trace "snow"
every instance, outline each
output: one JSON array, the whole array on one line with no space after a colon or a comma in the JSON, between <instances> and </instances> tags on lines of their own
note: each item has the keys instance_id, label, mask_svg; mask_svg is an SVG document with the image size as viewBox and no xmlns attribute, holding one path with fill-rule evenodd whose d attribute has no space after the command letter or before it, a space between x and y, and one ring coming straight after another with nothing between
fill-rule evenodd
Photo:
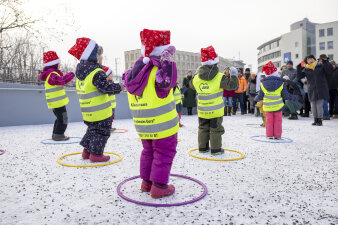
<instances>
[{"instance_id":1,"label":"snow","mask_svg":"<svg viewBox=\"0 0 338 225\"><path fill-rule=\"evenodd\" d=\"M262 119L249 115L224 117L225 133L223 137L224 148L240 151L245 154L245 158L238 161L222 162L206 161L190 157L187 151L197 147L197 116L184 116L182 120L186 126L179 131L179 137L182 141L178 145L177 152L171 173L186 175L200 180L208 186L208 195L203 199L191 205L167 208L157 208L138 205L126 201L118 196L116 192L117 185L124 180L139 173L139 159L142 148L131 120L118 120L113 123L116 128L129 129L129 133L113 134L107 144L106 151L114 152L123 155L123 160L113 165L91 168L76 168L60 166L56 161L60 155L83 151L79 144L57 145L43 145L40 141L51 137L52 125L6 127L0 128L0 149L7 150L0 158L0 224L169 224L338 224L338 134L337 130L338 120L324 121L324 127L311 126L312 118L291 121L283 119L283 136L290 138L295 142L275 144L252 141L250 137L256 135L264 135L265 129L258 127ZM121 189L125 195L138 200L156 203L171 203L189 200L203 193L202 187L191 181L174 177L170 180L176 187L177 192L174 196L159 200L152 200L149 195L139 191L140 180L129 181ZM71 123L68 127L67 134L73 137L81 137L85 131L85 125L81 123ZM81 159L80 154L63 158L63 162L77 164L90 164ZM240 157L237 153L227 152L223 157ZM194 154L202 155L195 150Z\"/></svg>"}]
</instances>

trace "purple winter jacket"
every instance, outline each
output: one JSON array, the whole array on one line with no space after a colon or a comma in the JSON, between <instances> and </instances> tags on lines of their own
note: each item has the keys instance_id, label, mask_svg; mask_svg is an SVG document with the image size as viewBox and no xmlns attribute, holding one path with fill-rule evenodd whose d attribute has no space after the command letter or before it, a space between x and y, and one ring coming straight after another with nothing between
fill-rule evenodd
<instances>
[{"instance_id":1,"label":"purple winter jacket","mask_svg":"<svg viewBox=\"0 0 338 225\"><path fill-rule=\"evenodd\" d=\"M124 78L127 91L131 94L139 96L143 93L143 91L147 84L149 79L150 73L154 66L158 67L156 74L155 84L155 88L158 98L165 98L169 95L170 90L176 86L177 78L177 72L176 63L166 60L162 60L155 58L150 58L150 61L146 64L143 63L143 56L136 61L134 65L130 70L126 71L122 78Z\"/></svg>"},{"instance_id":2,"label":"purple winter jacket","mask_svg":"<svg viewBox=\"0 0 338 225\"><path fill-rule=\"evenodd\" d=\"M265 89L272 92L277 90L286 80L279 77L272 76L268 76L261 81ZM281 94L281 95L284 100L299 101L299 96L295 95L292 95L287 91L287 87L285 83L284 85ZM263 100L264 94L264 93L261 88L258 95L255 99L256 102ZM284 107L277 111L281 111L283 110L285 106L282 106Z\"/></svg>"},{"instance_id":3,"label":"purple winter jacket","mask_svg":"<svg viewBox=\"0 0 338 225\"><path fill-rule=\"evenodd\" d=\"M75 74L72 72L70 72L65 75L59 70L57 68L59 67L56 65L52 65L54 66L44 67L42 72L39 75L39 79L42 81L46 81L47 78L49 74L51 74L49 79L48 82L51 85L58 85L63 86L68 83L74 78ZM61 76L59 76L51 72L55 72L59 74Z\"/></svg>"}]
</instances>

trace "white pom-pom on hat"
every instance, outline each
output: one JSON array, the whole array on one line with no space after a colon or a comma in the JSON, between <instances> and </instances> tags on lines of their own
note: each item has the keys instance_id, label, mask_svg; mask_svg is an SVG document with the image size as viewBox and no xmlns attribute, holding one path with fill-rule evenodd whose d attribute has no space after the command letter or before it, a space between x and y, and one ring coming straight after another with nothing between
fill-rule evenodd
<instances>
[{"instance_id":1,"label":"white pom-pom on hat","mask_svg":"<svg viewBox=\"0 0 338 225\"><path fill-rule=\"evenodd\" d=\"M148 57L144 57L143 59L143 63L146 64L150 61L150 58Z\"/></svg>"}]
</instances>

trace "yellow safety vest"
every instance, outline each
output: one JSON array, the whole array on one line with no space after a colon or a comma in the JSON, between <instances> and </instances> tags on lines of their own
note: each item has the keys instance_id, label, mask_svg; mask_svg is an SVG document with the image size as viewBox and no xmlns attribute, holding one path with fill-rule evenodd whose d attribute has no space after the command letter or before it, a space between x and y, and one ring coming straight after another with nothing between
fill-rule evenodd
<instances>
[{"instance_id":1,"label":"yellow safety vest","mask_svg":"<svg viewBox=\"0 0 338 225\"><path fill-rule=\"evenodd\" d=\"M154 66L150 74L148 82L141 96L131 95L133 94L128 93L128 97L129 105L136 129L140 138L143 139L162 139L173 135L177 133L179 128L179 120L177 112L172 89L169 94L166 98L158 98L155 88L155 82L156 72L158 69L158 67Z\"/></svg>"},{"instance_id":2,"label":"yellow safety vest","mask_svg":"<svg viewBox=\"0 0 338 225\"><path fill-rule=\"evenodd\" d=\"M110 94L109 99L111 103L111 106L114 110L116 107L116 99L115 95L111 95Z\"/></svg>"},{"instance_id":3,"label":"yellow safety vest","mask_svg":"<svg viewBox=\"0 0 338 225\"><path fill-rule=\"evenodd\" d=\"M110 100L108 94L104 94L98 91L98 89L93 85L92 81L94 76L99 70L104 72L101 68L97 68L90 73L85 79L81 81L82 80L77 79L76 86L83 118L84 121L93 122L100 121L108 118L112 116L112 109Z\"/></svg>"},{"instance_id":4,"label":"yellow safety vest","mask_svg":"<svg viewBox=\"0 0 338 225\"><path fill-rule=\"evenodd\" d=\"M48 76L45 82L45 94L47 102L47 105L49 109L58 108L67 105L69 102L69 100L65 90L64 86L56 85L50 85L48 82L49 79L51 74L53 73L57 75L57 76L61 76L56 72L51 72Z\"/></svg>"},{"instance_id":5,"label":"yellow safety vest","mask_svg":"<svg viewBox=\"0 0 338 225\"><path fill-rule=\"evenodd\" d=\"M261 82L261 88L264 94L263 103L263 110L267 112L274 112L278 111L283 108L284 104L283 99L281 95L281 93L283 89L284 83L276 90L272 92L267 91Z\"/></svg>"},{"instance_id":6,"label":"yellow safety vest","mask_svg":"<svg viewBox=\"0 0 338 225\"><path fill-rule=\"evenodd\" d=\"M198 115L200 118L209 119L216 118L224 116L224 103L222 98L223 94L223 90L220 86L221 81L224 75L223 73L218 73L213 79L208 81L200 79L198 73L193 79L193 84L195 88L198 95L197 97L198 101Z\"/></svg>"},{"instance_id":7,"label":"yellow safety vest","mask_svg":"<svg viewBox=\"0 0 338 225\"><path fill-rule=\"evenodd\" d=\"M177 85L174 93L174 99L177 105L178 104L182 104L182 100L181 91L179 85Z\"/></svg>"}]
</instances>

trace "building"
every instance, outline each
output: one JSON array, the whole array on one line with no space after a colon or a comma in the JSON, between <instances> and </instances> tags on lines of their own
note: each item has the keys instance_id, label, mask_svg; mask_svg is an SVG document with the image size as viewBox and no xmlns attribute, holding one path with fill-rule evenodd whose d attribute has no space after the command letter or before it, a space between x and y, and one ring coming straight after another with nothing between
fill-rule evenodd
<instances>
[{"instance_id":1,"label":"building","mask_svg":"<svg viewBox=\"0 0 338 225\"><path fill-rule=\"evenodd\" d=\"M177 50L174 57L175 61L177 65L178 77L178 81L181 85L182 84L184 76L190 71L194 74L196 73L198 68L200 67L201 63L200 53L196 53L184 51L181 51ZM132 50L126 51L124 52L125 62L125 68L126 70L130 68L141 55L141 50L139 49L134 49L136 50ZM220 61L218 64L220 70L222 71L225 67L230 66L234 66L234 67L243 69L245 64L242 60L237 60L227 59L219 56Z\"/></svg>"},{"instance_id":2,"label":"building","mask_svg":"<svg viewBox=\"0 0 338 225\"><path fill-rule=\"evenodd\" d=\"M317 57L322 54L326 54L330 59L335 59L333 60L338 61L338 21L334 21L336 22L332 22L320 24L319 23L316 27L316 47Z\"/></svg>"},{"instance_id":3,"label":"building","mask_svg":"<svg viewBox=\"0 0 338 225\"><path fill-rule=\"evenodd\" d=\"M263 65L270 61L272 61L278 69L288 61L292 60L295 65L299 64L306 56L312 54L317 57L321 54L325 54L330 55L329 58L338 60L338 21L328 23L320 24L310 22L307 18L290 25L290 32L282 35L269 41L264 43L257 48L258 52L258 70L261 71ZM336 48L334 48L334 43L336 43Z\"/></svg>"}]
</instances>

